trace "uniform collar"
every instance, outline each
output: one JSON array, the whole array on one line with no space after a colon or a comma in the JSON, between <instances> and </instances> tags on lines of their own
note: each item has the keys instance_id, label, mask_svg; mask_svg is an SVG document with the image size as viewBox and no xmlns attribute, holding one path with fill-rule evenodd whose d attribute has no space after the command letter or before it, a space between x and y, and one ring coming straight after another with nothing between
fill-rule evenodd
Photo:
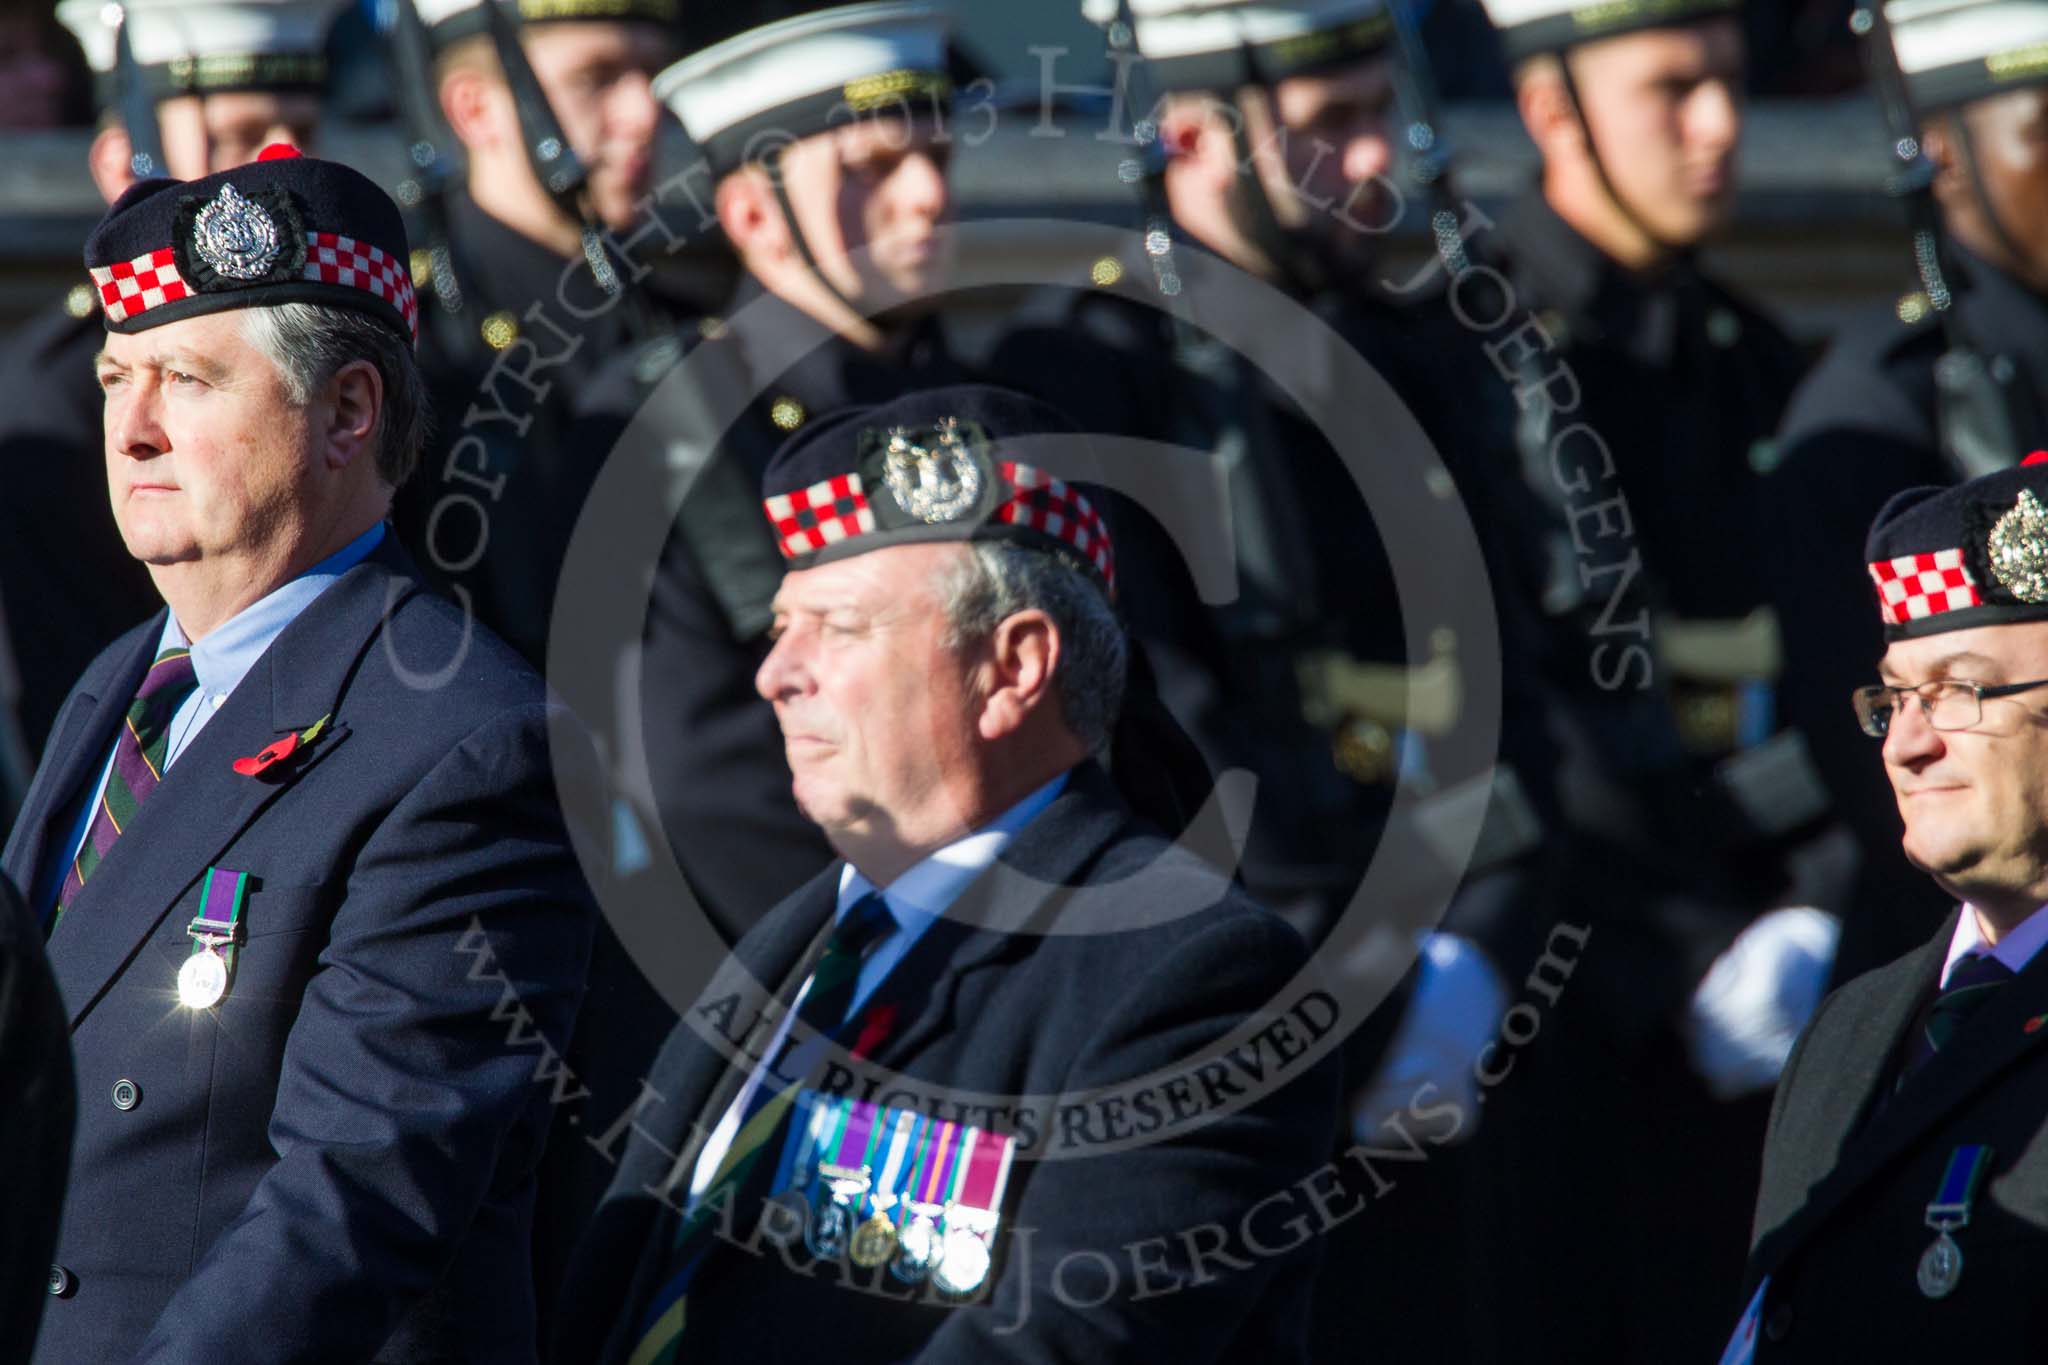
<instances>
[{"instance_id":1,"label":"uniform collar","mask_svg":"<svg viewBox=\"0 0 2048 1365\"><path fill-rule=\"evenodd\" d=\"M262 656L288 624L348 570L368 557L387 533L381 521L340 550L247 607L196 642L189 642L173 613L167 612L158 651L189 645L198 688L203 695L216 699L227 697Z\"/></svg>"},{"instance_id":2,"label":"uniform collar","mask_svg":"<svg viewBox=\"0 0 2048 1365\"><path fill-rule=\"evenodd\" d=\"M1538 186L1526 191L1503 216L1504 239L1508 242L1517 285L1529 292L1520 304L1539 312L1556 312L1575 339L1612 344L1646 365L1659 367L1672 363L1682 325L1699 325L1697 299L1701 282L1693 253L1685 253L1649 280L1624 268L1575 229L1549 203Z\"/></svg>"},{"instance_id":3,"label":"uniform collar","mask_svg":"<svg viewBox=\"0 0 2048 1365\"><path fill-rule=\"evenodd\" d=\"M1989 945L1983 936L1976 911L1966 903L1957 918L1938 983L1945 986L1957 963L1969 954L1989 955L2016 974L2023 970L2048 942L2048 905L2038 909L2001 938L1996 945Z\"/></svg>"},{"instance_id":4,"label":"uniform collar","mask_svg":"<svg viewBox=\"0 0 2048 1365\"><path fill-rule=\"evenodd\" d=\"M746 316L744 326L734 329L734 339L750 374L769 377L763 394L794 399L809 418L854 405L873 405L902 395L914 375L918 387L936 387L967 378L952 357L937 315L927 314L899 319L893 327L888 316L878 319L890 341L880 354L861 348L768 290L757 278L748 273L734 295L728 317ZM795 362L780 368L761 358L794 351L802 350Z\"/></svg>"},{"instance_id":5,"label":"uniform collar","mask_svg":"<svg viewBox=\"0 0 2048 1365\"><path fill-rule=\"evenodd\" d=\"M1971 344L1991 352L2008 354L2023 364L2027 378L2037 390L2048 391L2048 297L1961 247L1950 242L1950 274Z\"/></svg>"}]
</instances>

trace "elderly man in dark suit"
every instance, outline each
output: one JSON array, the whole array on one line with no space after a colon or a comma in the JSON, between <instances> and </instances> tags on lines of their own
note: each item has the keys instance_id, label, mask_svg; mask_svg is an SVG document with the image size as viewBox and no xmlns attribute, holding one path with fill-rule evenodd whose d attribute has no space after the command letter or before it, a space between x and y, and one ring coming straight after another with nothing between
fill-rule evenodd
<instances>
[{"instance_id":1,"label":"elderly man in dark suit","mask_svg":"<svg viewBox=\"0 0 2048 1365\"><path fill-rule=\"evenodd\" d=\"M275 145L253 164L188 182L146 180L121 196L86 244L108 331L100 358L109 489L126 548L147 565L167 608L109 646L72 690L3 861L43 919L84 1097L38 1362L520 1361L535 1355L527 1228L548 1092L533 1084L540 1049L563 1042L581 986L593 915L566 833L550 751L551 708L539 677L424 586L383 522L419 447L421 402L406 239L396 206L362 175ZM563 782L588 780L574 744L562 744Z\"/></svg>"},{"instance_id":2,"label":"elderly man in dark suit","mask_svg":"<svg viewBox=\"0 0 2048 1365\"><path fill-rule=\"evenodd\" d=\"M806 1360L1172 1359L1301 1359L1315 1252L1308 1196L1336 1121L1335 1000L1308 984L1299 937L1136 813L1094 757L1111 746L1128 654L1111 604L1114 556L1088 498L1042 467L1067 427L1049 408L1001 390L956 386L852 411L793 438L765 473L766 512L791 567L775 599L775 644L756 680L780 719L797 801L842 856L751 931L669 1040L620 1150L620 1169L572 1274L557 1352L561 1361ZM1118 782L1132 778L1116 741Z\"/></svg>"},{"instance_id":3,"label":"elderly man in dark suit","mask_svg":"<svg viewBox=\"0 0 2048 1365\"><path fill-rule=\"evenodd\" d=\"M1904 823L1904 853L1962 905L1921 949L1847 984L1823 1003L1789 1061L1772 1114L1743 1318L1729 1353L1733 1361L2037 1359L2048 1333L2048 1307L2038 1291L2048 1258L2048 953L2048 665L2048 454L2036 453L2021 466L1949 488L1902 491L1880 512L1865 549L1887 641L1877 683L1857 690L1854 705L1865 732L1883 740L1883 759Z\"/></svg>"}]
</instances>

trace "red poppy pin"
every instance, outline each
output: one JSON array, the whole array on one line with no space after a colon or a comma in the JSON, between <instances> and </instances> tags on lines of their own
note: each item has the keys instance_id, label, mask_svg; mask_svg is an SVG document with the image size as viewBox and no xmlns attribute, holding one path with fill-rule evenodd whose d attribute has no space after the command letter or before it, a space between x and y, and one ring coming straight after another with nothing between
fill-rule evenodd
<instances>
[{"instance_id":1,"label":"red poppy pin","mask_svg":"<svg viewBox=\"0 0 2048 1365\"><path fill-rule=\"evenodd\" d=\"M303 731L291 733L276 741L255 755L234 759L232 767L237 774L252 777L273 775L272 770L287 763L315 742L324 731L331 716L331 712Z\"/></svg>"},{"instance_id":2,"label":"red poppy pin","mask_svg":"<svg viewBox=\"0 0 2048 1365\"><path fill-rule=\"evenodd\" d=\"M2048 1026L2048 1014L2034 1016L2027 1020L2023 1026L2023 1031L2027 1034L2032 1034L2041 1030L2044 1026Z\"/></svg>"}]
</instances>

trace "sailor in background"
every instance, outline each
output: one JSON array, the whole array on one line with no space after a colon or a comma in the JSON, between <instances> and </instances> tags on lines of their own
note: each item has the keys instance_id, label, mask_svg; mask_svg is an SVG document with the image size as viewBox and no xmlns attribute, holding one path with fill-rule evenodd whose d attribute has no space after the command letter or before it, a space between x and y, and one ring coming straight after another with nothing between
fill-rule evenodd
<instances>
[{"instance_id":1,"label":"sailor in background","mask_svg":"<svg viewBox=\"0 0 2048 1365\"><path fill-rule=\"evenodd\" d=\"M620 357L586 390L575 444L593 458L629 461L650 481L648 495L677 507L677 523L656 569L637 681L640 732L617 736L619 762L644 766L647 837L667 839L704 908L730 940L826 862L830 852L792 804L772 715L750 681L768 647L769 604L783 570L774 543L751 512L760 472L783 439L836 410L959 377L932 304L949 275L942 229L953 213L947 174L956 88L949 22L943 9L920 3L873 3L831 8L740 33L661 72L655 87L707 158L717 219L745 271L721 315ZM744 412L728 427L712 417L720 401L744 398ZM618 444L638 417L634 444ZM686 355L686 373L665 382Z\"/></svg>"},{"instance_id":2,"label":"sailor in background","mask_svg":"<svg viewBox=\"0 0 2048 1365\"><path fill-rule=\"evenodd\" d=\"M424 232L415 272L423 289L422 358L434 396L437 433L419 479L398 498L399 534L433 579L535 665L542 666L555 588L567 542L603 452L585 452L568 439L576 397L605 364L632 346L702 314L720 298L721 254L699 229L700 212L677 193L656 198L658 132L666 114L650 83L678 55L677 0L536 0L528 4L467 0L397 0L392 50L400 92L409 142L434 148L433 163L415 177ZM450 166L459 147L463 163L459 184Z\"/></svg>"},{"instance_id":3,"label":"sailor in background","mask_svg":"<svg viewBox=\"0 0 2048 1365\"><path fill-rule=\"evenodd\" d=\"M1767 488L1769 566L1786 645L1782 705L1786 720L1801 728L1839 809L1857 835L1862 864L1845 929L1838 982L1890 959L1925 939L1948 905L1901 860L1897 809L1861 744L1839 724L1840 700L1882 648L1874 623L1858 607L1866 590L1855 554L1871 520L1891 495L1910 487L1955 482L2011 465L2048 443L2048 59L2048 4L2018 0L1918 0L1889 5L1866 37L1882 101L1896 112L1888 132L1895 143L1918 147L1901 174L1918 187L1909 200L1916 236L1897 253L1901 296L1851 317L1788 411Z\"/></svg>"},{"instance_id":4,"label":"sailor in background","mask_svg":"<svg viewBox=\"0 0 2048 1365\"><path fill-rule=\"evenodd\" d=\"M1786 1068L1771 1118L1742 1316L1724 1361L2021 1360L2038 1356L2048 1315L2037 1289L2048 1260L2048 1048L2048 802L2039 782L2048 754L2048 454L2034 454L2018 467L1948 487L1904 490L1878 513L1862 555L1886 646L1872 680L1854 691L1854 716L1896 794L1906 859L1959 905L1918 948L1833 992L1819 1008Z\"/></svg>"},{"instance_id":5,"label":"sailor in background","mask_svg":"<svg viewBox=\"0 0 2048 1365\"><path fill-rule=\"evenodd\" d=\"M1467 488L1510 553L1493 586L1540 632L1522 660L1542 689L1542 705L1503 724L1542 726L1554 749L1546 867L1522 897L1460 904L1449 923L1483 943L1505 982L1522 983L1570 925L1585 935L1564 998L1488 1108L1498 1253L1487 1260L1509 1323L1544 1322L1542 1359L1627 1361L1711 1353L1725 1337L1725 1304L1740 1273L1746 1204L1770 1085L1825 980L1842 892L1824 854L1840 841L1798 735L1783 730L1772 703L1781 647L1763 573L1761 460L1806 358L1768 317L1714 278L1701 253L1734 212L1744 56L1740 8L1726 0L1650 5L1491 0L1487 7L1512 68L1517 109L1541 157L1539 177L1490 227L1463 220L1474 266L1453 294L1470 327L1472 446L1496 464ZM1634 1202L1655 1183L1661 1218L1648 1225ZM1503 1358L1522 1359L1530 1345L1510 1329L1500 1335Z\"/></svg>"},{"instance_id":6,"label":"sailor in background","mask_svg":"<svg viewBox=\"0 0 2048 1365\"><path fill-rule=\"evenodd\" d=\"M65 692L96 653L159 605L145 573L124 550L107 506L100 414L91 361L103 338L96 290L82 277L64 298L17 329L0 348L0 382L21 399L0 410L0 461L10 492L0 503L0 825L10 820ZM138 178L167 174L190 179L246 162L273 140L309 146L319 123L324 40L342 0L234 0L230 4L146 0L115 7L93 0L66 0L57 13L79 41L95 73L104 114L88 155L93 181L109 205Z\"/></svg>"}]
</instances>

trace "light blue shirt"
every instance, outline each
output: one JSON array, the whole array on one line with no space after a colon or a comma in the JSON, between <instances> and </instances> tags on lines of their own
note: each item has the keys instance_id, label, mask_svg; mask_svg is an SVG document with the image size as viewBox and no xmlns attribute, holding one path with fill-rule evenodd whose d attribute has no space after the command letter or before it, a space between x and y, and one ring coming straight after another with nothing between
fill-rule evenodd
<instances>
[{"instance_id":1,"label":"light blue shirt","mask_svg":"<svg viewBox=\"0 0 2048 1365\"><path fill-rule=\"evenodd\" d=\"M1962 908L1944 962L1938 985L1945 988L1955 967L1963 957L1973 954L1990 956L2015 973L2020 973L2048 942L2048 906L2038 909L2002 937L1993 945L1984 937L1977 911L1966 903Z\"/></svg>"},{"instance_id":2,"label":"light blue shirt","mask_svg":"<svg viewBox=\"0 0 2048 1365\"><path fill-rule=\"evenodd\" d=\"M850 1012L857 1009L968 885L992 864L1020 829L1045 810L1064 787L1068 776L1064 772L1017 803L991 823L933 853L894 880L881 894L897 927L870 950L861 967ZM738 1133L741 1117L748 1112L756 1092L772 1077L777 1085L787 1085L791 1078L771 1073L766 1065L757 1065L708 1137L692 1173L690 1200L693 1205L708 1187ZM842 868L835 919L843 919L853 904L876 890L873 882L848 864ZM806 981L762 1053L762 1058L780 1058L794 1018L811 984ZM796 1075L807 1070L811 1062L800 1051L786 1063Z\"/></svg>"},{"instance_id":3,"label":"light blue shirt","mask_svg":"<svg viewBox=\"0 0 2048 1365\"><path fill-rule=\"evenodd\" d=\"M373 552L387 532L381 522L332 555L249 606L196 642L189 642L173 613L167 613L156 653L189 645L197 686L171 717L165 771L170 769L287 625L339 578ZM82 847L111 771L115 751L110 748L90 797L76 811L69 838L57 846L64 854L43 874L37 906L46 914L53 908L69 867Z\"/></svg>"},{"instance_id":4,"label":"light blue shirt","mask_svg":"<svg viewBox=\"0 0 2048 1365\"><path fill-rule=\"evenodd\" d=\"M964 889L993 863L1019 831L1046 808L1063 789L1068 776L1064 772L1017 803L990 824L936 851L898 877L880 893L897 927L871 950L862 964L851 1009L856 1011ZM855 903L877 889L872 881L848 863L842 869L835 918L842 919Z\"/></svg>"}]
</instances>

